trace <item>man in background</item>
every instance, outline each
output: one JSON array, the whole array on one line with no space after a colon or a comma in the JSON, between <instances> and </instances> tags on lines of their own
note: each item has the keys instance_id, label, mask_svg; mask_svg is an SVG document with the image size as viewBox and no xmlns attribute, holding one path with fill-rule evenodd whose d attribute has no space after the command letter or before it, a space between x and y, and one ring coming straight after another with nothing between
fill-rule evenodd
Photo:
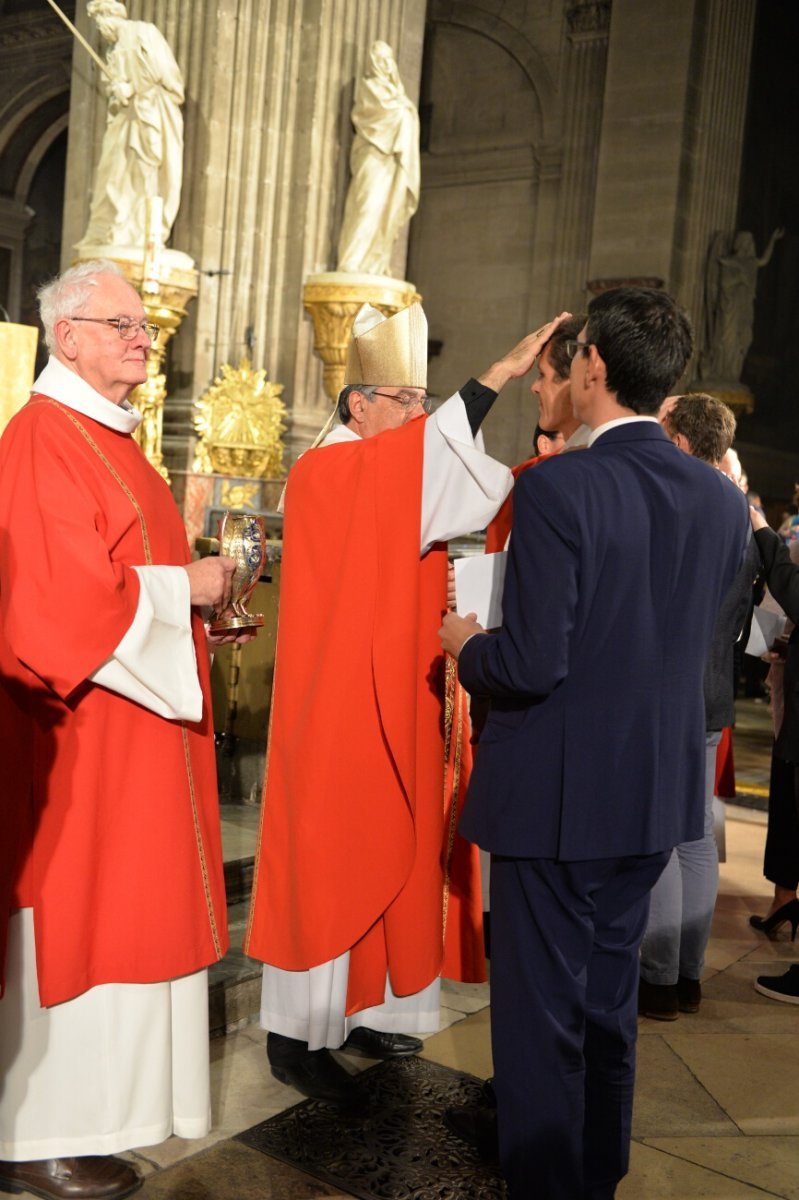
<instances>
[{"instance_id":1,"label":"man in background","mask_svg":"<svg viewBox=\"0 0 799 1200\"><path fill-rule=\"evenodd\" d=\"M742 566L724 600L715 627L704 671L705 726L704 825L702 837L676 845L651 894L649 918L641 949L641 978L639 988L639 1012L649 1018L673 1021L682 1012L697 1013L701 1002L701 980L718 887L719 859L714 827L713 801L716 776L716 754L723 729L734 723L734 682L733 651L752 607L753 583L762 565L755 541L750 538ZM679 449L718 470L735 436L736 420L731 408L717 399L703 393L668 398L659 415L665 432Z\"/></svg>"}]
</instances>

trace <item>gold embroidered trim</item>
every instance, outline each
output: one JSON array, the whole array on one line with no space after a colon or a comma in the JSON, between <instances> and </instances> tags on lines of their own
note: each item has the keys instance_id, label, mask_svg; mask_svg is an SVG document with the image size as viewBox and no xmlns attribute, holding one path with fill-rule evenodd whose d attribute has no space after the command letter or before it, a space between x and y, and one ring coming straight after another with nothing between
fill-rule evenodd
<instances>
[{"instance_id":1,"label":"gold embroidered trim","mask_svg":"<svg viewBox=\"0 0 799 1200\"><path fill-rule=\"evenodd\" d=\"M211 932L217 959L222 957L221 943L217 927L204 848L198 815L190 753L188 734L185 723L181 721L181 727L194 828L196 841Z\"/></svg>"},{"instance_id":2,"label":"gold embroidered trim","mask_svg":"<svg viewBox=\"0 0 799 1200\"><path fill-rule=\"evenodd\" d=\"M464 692L457 681L457 664L455 658L446 653L445 658L445 685L444 718L445 739L444 754L444 786L443 807L446 820L448 800L450 805L448 825L447 844L444 866L443 904L442 911L442 940L446 937L451 880L450 882L451 861L457 824L458 796L462 762L463 714ZM453 727L455 727L455 750L451 788L448 784L449 774L448 769Z\"/></svg>"},{"instance_id":3,"label":"gold embroidered trim","mask_svg":"<svg viewBox=\"0 0 799 1200\"><path fill-rule=\"evenodd\" d=\"M152 565L152 560L150 542L143 513L136 499L131 490L85 428L69 409L51 398L43 396L28 403L45 403L51 405L61 412L77 429L91 448L101 460L126 495L138 516L143 544L146 565Z\"/></svg>"}]
</instances>

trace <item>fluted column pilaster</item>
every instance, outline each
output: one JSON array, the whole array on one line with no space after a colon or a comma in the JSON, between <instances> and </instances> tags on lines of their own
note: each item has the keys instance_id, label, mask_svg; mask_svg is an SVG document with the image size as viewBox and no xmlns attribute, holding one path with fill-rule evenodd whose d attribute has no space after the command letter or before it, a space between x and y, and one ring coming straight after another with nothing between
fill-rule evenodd
<instances>
[{"instance_id":1,"label":"fluted column pilaster","mask_svg":"<svg viewBox=\"0 0 799 1200\"><path fill-rule=\"evenodd\" d=\"M567 37L567 61L563 94L564 123L562 172L558 208L555 245L553 250L551 291L552 305L574 311L584 308L592 225L611 5L611 0L583 0L576 4L569 0L566 7Z\"/></svg>"}]
</instances>

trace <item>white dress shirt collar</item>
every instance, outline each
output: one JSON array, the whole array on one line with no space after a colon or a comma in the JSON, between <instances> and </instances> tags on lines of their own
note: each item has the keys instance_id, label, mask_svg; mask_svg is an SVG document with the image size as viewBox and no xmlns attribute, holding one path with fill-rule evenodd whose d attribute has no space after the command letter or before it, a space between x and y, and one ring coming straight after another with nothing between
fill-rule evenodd
<instances>
[{"instance_id":1,"label":"white dress shirt collar","mask_svg":"<svg viewBox=\"0 0 799 1200\"><path fill-rule=\"evenodd\" d=\"M626 417L616 418L604 423L592 431L587 443L588 447L591 447L597 439L605 433L613 428L632 421L640 422L645 421L659 424L657 416L641 415L636 415L631 417Z\"/></svg>"}]
</instances>

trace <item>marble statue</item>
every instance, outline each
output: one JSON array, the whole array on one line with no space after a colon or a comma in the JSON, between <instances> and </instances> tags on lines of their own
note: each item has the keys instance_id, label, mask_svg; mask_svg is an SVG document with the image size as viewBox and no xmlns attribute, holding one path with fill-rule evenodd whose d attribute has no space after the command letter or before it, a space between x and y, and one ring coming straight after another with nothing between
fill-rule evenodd
<instances>
[{"instance_id":1,"label":"marble statue","mask_svg":"<svg viewBox=\"0 0 799 1200\"><path fill-rule=\"evenodd\" d=\"M375 41L369 51L369 67L359 86L351 116L356 131L350 157L351 177L338 247L338 268L340 272L388 275L391 252L397 237L418 207L420 183L418 112L405 92L391 48L383 41Z\"/></svg>"},{"instance_id":2,"label":"marble statue","mask_svg":"<svg viewBox=\"0 0 799 1200\"><path fill-rule=\"evenodd\" d=\"M707 347L702 357L702 379L740 381L745 357L753 337L754 307L758 271L770 261L776 241L783 236L784 230L779 228L774 231L762 256L758 257L752 232L742 231L736 234L731 246L729 236L722 233L715 235L709 256L706 282L707 328Z\"/></svg>"},{"instance_id":3,"label":"marble statue","mask_svg":"<svg viewBox=\"0 0 799 1200\"><path fill-rule=\"evenodd\" d=\"M107 122L95 177L88 226L78 250L91 246L142 246L146 236L146 199L160 196L163 200L162 243L168 238L179 207L182 179L183 139L182 106L184 95L182 75L170 48L160 31L152 23L128 19L125 5L114 0L88 0L87 11L110 48L106 57L108 106Z\"/></svg>"}]
</instances>

